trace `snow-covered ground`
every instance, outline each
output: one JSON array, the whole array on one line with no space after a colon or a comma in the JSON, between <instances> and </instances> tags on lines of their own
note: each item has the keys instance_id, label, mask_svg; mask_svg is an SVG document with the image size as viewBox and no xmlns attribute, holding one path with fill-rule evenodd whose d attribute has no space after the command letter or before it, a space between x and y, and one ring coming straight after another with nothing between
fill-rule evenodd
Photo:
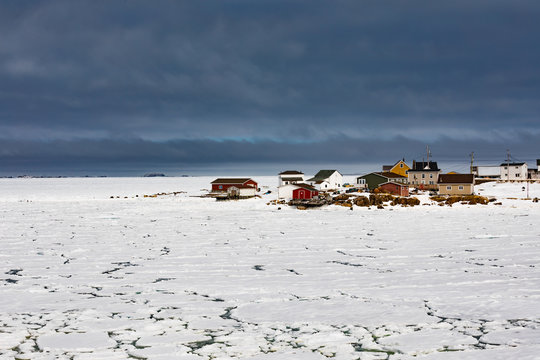
<instances>
[{"instance_id":1,"label":"snow-covered ground","mask_svg":"<svg viewBox=\"0 0 540 360\"><path fill-rule=\"evenodd\" d=\"M287 359L539 359L540 350L540 204L527 199L521 184L483 184L476 188L481 195L496 196L503 205L388 207L384 209L333 206L306 211L266 203L275 198L276 177L256 177L264 191L273 190L261 199L221 202L195 196L204 193L213 177L179 178L0 179L0 359L240 359L264 360ZM540 184L530 184L529 197L540 197ZM175 191L187 192L152 198L143 195Z\"/></svg>"}]
</instances>

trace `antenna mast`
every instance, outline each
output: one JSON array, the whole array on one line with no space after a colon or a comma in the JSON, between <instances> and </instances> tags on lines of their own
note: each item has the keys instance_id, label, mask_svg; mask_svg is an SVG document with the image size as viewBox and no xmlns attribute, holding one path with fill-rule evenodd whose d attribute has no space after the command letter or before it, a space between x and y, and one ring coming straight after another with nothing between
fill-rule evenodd
<instances>
[{"instance_id":1,"label":"antenna mast","mask_svg":"<svg viewBox=\"0 0 540 360\"><path fill-rule=\"evenodd\" d=\"M470 169L470 173L473 174L473 168L474 156L474 152L471 152L470 157L471 155L471 162Z\"/></svg>"}]
</instances>

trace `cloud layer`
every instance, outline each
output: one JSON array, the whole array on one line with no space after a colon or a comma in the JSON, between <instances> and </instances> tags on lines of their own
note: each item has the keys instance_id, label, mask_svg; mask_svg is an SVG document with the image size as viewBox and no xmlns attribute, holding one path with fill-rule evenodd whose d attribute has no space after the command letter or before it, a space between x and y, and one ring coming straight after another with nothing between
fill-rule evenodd
<instances>
[{"instance_id":1,"label":"cloud layer","mask_svg":"<svg viewBox=\"0 0 540 360\"><path fill-rule=\"evenodd\" d=\"M412 144L446 144L451 141L466 143L469 151L477 145L487 149L494 144L504 152L506 146L528 142L524 134L540 134L540 49L538 45L540 2L491 0L438 2L428 1L251 1L243 0L194 2L162 1L158 3L141 2L52 1L5 1L0 4L0 116L1 162L17 161L14 154L26 143L26 159L38 159L49 150L43 143L76 155L82 147L95 153L79 155L84 159L123 159L128 144L145 144L128 150L134 158L145 159L149 151L158 159L173 156L187 163L207 162L220 144L249 150L263 161L282 161L281 148L293 151L302 159L308 158L323 143L327 152L340 154L344 149L333 140L342 139L356 143L383 143L391 147L393 158L403 152L403 139ZM224 152L231 161L245 162L243 154Z\"/></svg>"}]
</instances>

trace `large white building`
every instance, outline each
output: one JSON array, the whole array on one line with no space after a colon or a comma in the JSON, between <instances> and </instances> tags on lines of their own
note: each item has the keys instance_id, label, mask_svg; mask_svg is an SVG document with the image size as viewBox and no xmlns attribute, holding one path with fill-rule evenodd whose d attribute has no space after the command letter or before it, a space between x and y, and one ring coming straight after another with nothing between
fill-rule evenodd
<instances>
[{"instance_id":1,"label":"large white building","mask_svg":"<svg viewBox=\"0 0 540 360\"><path fill-rule=\"evenodd\" d=\"M331 190L335 190L340 189L343 185L343 175L336 170L321 170L312 178L307 180L308 183L315 188L320 191Z\"/></svg>"},{"instance_id":2,"label":"large white building","mask_svg":"<svg viewBox=\"0 0 540 360\"><path fill-rule=\"evenodd\" d=\"M480 165L478 166L474 166L473 169L473 173L477 179L500 179L501 175L501 167L497 165Z\"/></svg>"},{"instance_id":3,"label":"large white building","mask_svg":"<svg viewBox=\"0 0 540 360\"><path fill-rule=\"evenodd\" d=\"M510 163L502 163L500 166L500 176L501 180L506 181L527 180L528 176L528 168L527 163L523 162L512 162Z\"/></svg>"}]
</instances>

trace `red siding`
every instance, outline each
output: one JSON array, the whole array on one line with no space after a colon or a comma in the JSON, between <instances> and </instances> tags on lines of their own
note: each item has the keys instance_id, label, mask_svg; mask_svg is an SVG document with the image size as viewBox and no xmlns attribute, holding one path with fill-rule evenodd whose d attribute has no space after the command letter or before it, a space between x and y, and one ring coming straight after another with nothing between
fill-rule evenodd
<instances>
[{"instance_id":1,"label":"red siding","mask_svg":"<svg viewBox=\"0 0 540 360\"><path fill-rule=\"evenodd\" d=\"M302 188L298 188L298 189L293 190L293 199L310 199L314 196L316 196L318 195L318 191L313 191L306 189Z\"/></svg>"},{"instance_id":2,"label":"red siding","mask_svg":"<svg viewBox=\"0 0 540 360\"><path fill-rule=\"evenodd\" d=\"M386 183L381 185L380 188L385 191L395 195L404 196L409 196L408 186L401 186L397 184L390 183Z\"/></svg>"},{"instance_id":3,"label":"red siding","mask_svg":"<svg viewBox=\"0 0 540 360\"><path fill-rule=\"evenodd\" d=\"M212 191L227 191L228 188L233 186L238 187L247 186L251 186L257 189L258 185L255 181L251 180L249 180L244 183L239 183L233 184L235 183L221 184L212 184Z\"/></svg>"},{"instance_id":4,"label":"red siding","mask_svg":"<svg viewBox=\"0 0 540 360\"><path fill-rule=\"evenodd\" d=\"M254 181L250 179L250 180L244 183L243 185L246 186L252 186L256 188L258 187L258 184Z\"/></svg>"}]
</instances>

